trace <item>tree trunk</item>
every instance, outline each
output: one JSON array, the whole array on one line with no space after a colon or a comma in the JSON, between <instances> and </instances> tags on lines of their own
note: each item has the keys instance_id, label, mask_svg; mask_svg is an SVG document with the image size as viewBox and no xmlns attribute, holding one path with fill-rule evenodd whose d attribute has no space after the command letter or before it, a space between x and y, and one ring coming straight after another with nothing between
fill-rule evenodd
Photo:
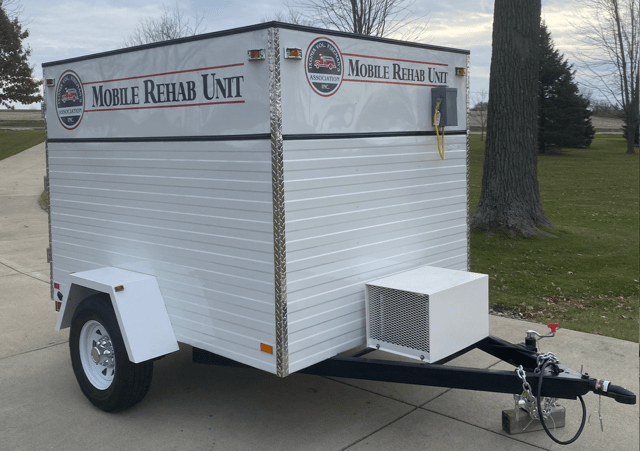
<instances>
[{"instance_id":1,"label":"tree trunk","mask_svg":"<svg viewBox=\"0 0 640 451\"><path fill-rule=\"evenodd\" d=\"M627 134L626 143L627 149L626 154L635 154L635 131L638 124L638 119L636 115L636 118L627 120L627 124L634 124L632 125L627 125Z\"/></svg>"},{"instance_id":2,"label":"tree trunk","mask_svg":"<svg viewBox=\"0 0 640 451\"><path fill-rule=\"evenodd\" d=\"M632 99L631 106L626 112L627 136L627 154L635 154L635 131L640 121L640 64L638 64L636 70L636 78L631 80L631 95Z\"/></svg>"},{"instance_id":3,"label":"tree trunk","mask_svg":"<svg viewBox=\"0 0 640 451\"><path fill-rule=\"evenodd\" d=\"M537 103L539 66L540 0L495 0L492 52L490 74L489 102L482 186L480 201L470 223L472 229L488 230L530 236L541 232L538 227L553 227L544 214L540 199L537 177Z\"/></svg>"}]
</instances>

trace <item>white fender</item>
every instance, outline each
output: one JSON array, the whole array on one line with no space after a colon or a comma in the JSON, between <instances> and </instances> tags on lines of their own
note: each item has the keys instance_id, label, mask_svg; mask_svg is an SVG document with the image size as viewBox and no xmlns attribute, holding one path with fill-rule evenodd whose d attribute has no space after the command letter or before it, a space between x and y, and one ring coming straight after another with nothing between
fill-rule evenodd
<instances>
[{"instance_id":1,"label":"white fender","mask_svg":"<svg viewBox=\"0 0 640 451\"><path fill-rule=\"evenodd\" d=\"M130 361L140 363L179 350L178 344L156 278L152 276L113 267L108 267L71 274L69 291L63 302L56 326L56 331L70 326L72 317L76 307L88 295L98 292L107 293L110 297Z\"/></svg>"}]
</instances>

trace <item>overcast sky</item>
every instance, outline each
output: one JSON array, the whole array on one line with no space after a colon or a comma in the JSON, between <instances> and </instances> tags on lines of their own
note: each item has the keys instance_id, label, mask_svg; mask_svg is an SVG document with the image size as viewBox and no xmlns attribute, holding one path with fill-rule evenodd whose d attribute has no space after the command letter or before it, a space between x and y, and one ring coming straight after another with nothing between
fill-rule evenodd
<instances>
[{"instance_id":1,"label":"overcast sky","mask_svg":"<svg viewBox=\"0 0 640 451\"><path fill-rule=\"evenodd\" d=\"M142 18L160 16L163 2L156 0L21 0L24 10L21 19L28 22L27 27L31 34L27 41L32 50L30 64L35 66L34 76L42 77L41 63L48 62L120 48ZM445 3L427 0L415 0L416 15L428 17L429 26L425 43L471 50L471 90L473 95L484 89L488 92L493 12L493 0L449 0ZM206 33L255 24L286 9L283 0L177 0L180 7L189 18L196 9L205 16L201 27ZM548 25L557 48L567 54L575 43L569 22L575 17L576 7L575 0L543 0L542 16ZM175 5L175 0L167 0L163 3L170 8Z\"/></svg>"}]
</instances>

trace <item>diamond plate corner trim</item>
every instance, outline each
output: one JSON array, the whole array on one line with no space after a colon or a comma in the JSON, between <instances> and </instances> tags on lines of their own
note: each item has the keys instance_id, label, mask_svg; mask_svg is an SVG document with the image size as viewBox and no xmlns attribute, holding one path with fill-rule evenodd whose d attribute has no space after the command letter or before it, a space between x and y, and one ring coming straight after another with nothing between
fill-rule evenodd
<instances>
[{"instance_id":1,"label":"diamond plate corner trim","mask_svg":"<svg viewBox=\"0 0 640 451\"><path fill-rule=\"evenodd\" d=\"M46 178L47 182L46 191L48 191L49 207L47 210L48 222L48 231L49 245L47 249L47 256L49 260L50 284L50 296L51 300L54 300L53 262L52 253L53 249L52 242L51 211L51 198L50 179L49 156L48 125L46 117L48 97L47 94L48 89L45 86L43 90L44 97L43 104L43 111L45 126L45 152L46 174Z\"/></svg>"},{"instance_id":2,"label":"diamond plate corner trim","mask_svg":"<svg viewBox=\"0 0 640 451\"><path fill-rule=\"evenodd\" d=\"M270 75L269 85L270 97L270 122L271 144L272 179L273 219L274 247L274 274L275 296L276 343L276 373L280 378L289 375L288 335L287 300L285 219L283 153L282 122L281 87L279 33L278 28L269 28L268 33L269 44L268 56Z\"/></svg>"},{"instance_id":3,"label":"diamond plate corner trim","mask_svg":"<svg viewBox=\"0 0 640 451\"><path fill-rule=\"evenodd\" d=\"M466 216L467 220L467 271L471 271L470 264L470 227L469 229L470 221L470 206L469 202L470 196L470 121L470 77L469 73L470 67L470 55L466 55L466 60L466 105L467 125L466 148L466 179L467 185L466 196L467 212Z\"/></svg>"}]
</instances>

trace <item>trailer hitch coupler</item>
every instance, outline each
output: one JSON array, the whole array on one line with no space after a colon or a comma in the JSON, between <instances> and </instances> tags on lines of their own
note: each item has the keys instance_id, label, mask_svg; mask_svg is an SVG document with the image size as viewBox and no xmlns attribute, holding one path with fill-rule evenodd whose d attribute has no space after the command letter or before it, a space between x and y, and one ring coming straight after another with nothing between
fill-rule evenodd
<instances>
[{"instance_id":1,"label":"trailer hitch coupler","mask_svg":"<svg viewBox=\"0 0 640 451\"><path fill-rule=\"evenodd\" d=\"M590 390L599 395L605 396L613 399L619 403L632 405L636 404L636 395L632 392L622 387L611 384L607 381L596 379L592 379L590 382Z\"/></svg>"}]
</instances>

